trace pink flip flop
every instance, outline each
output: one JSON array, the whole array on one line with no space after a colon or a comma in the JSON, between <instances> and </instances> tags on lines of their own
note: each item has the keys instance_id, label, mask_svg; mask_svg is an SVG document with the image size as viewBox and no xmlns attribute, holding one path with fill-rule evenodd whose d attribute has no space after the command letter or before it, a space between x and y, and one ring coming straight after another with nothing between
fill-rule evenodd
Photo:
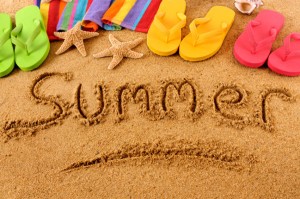
<instances>
[{"instance_id":1,"label":"pink flip flop","mask_svg":"<svg viewBox=\"0 0 300 199\"><path fill-rule=\"evenodd\" d=\"M272 45L276 38L279 32L282 28L284 23L284 17L280 13L270 10L262 10L255 19L248 23L247 27L244 31L239 37L235 43L234 48L234 55L237 60L242 64L249 67L257 68L263 65L266 61L271 51Z\"/></svg>"},{"instance_id":2,"label":"pink flip flop","mask_svg":"<svg viewBox=\"0 0 300 199\"><path fill-rule=\"evenodd\" d=\"M284 45L276 50L270 54L268 61L268 65L270 69L279 74L285 75L288 76L296 76L300 75L300 33L292 33L286 37L284 41Z\"/></svg>"}]
</instances>

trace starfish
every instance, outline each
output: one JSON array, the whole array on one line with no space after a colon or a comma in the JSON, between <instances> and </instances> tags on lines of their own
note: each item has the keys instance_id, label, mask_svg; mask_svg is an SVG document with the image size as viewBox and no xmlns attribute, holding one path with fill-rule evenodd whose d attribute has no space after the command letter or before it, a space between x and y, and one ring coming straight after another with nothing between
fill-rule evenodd
<instances>
[{"instance_id":1,"label":"starfish","mask_svg":"<svg viewBox=\"0 0 300 199\"><path fill-rule=\"evenodd\" d=\"M144 54L140 53L130 50L140 44L143 40L142 38L138 38L132 41L122 42L121 42L115 38L111 33L109 36L109 40L112 45L109 49L106 49L99 53L92 55L96 58L100 58L110 56L114 57L113 58L107 69L114 69L122 60L125 57L137 59L137 58L141 58L143 55Z\"/></svg>"},{"instance_id":2,"label":"starfish","mask_svg":"<svg viewBox=\"0 0 300 199\"><path fill-rule=\"evenodd\" d=\"M64 41L60 48L56 51L56 55L61 54L67 50L74 44L82 56L86 56L86 52L83 41L84 39L88 39L99 35L99 33L95 32L90 32L81 30L81 22L78 22L73 28L65 32L55 32L54 35L60 38L64 39Z\"/></svg>"}]
</instances>

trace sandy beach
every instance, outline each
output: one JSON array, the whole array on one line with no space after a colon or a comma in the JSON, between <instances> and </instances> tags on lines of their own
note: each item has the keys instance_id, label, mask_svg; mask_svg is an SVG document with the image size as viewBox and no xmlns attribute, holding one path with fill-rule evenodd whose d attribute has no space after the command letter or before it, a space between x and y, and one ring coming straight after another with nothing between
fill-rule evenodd
<instances>
[{"instance_id":1,"label":"sandy beach","mask_svg":"<svg viewBox=\"0 0 300 199\"><path fill-rule=\"evenodd\" d=\"M239 198L300 198L300 77L286 77L272 72L266 65L257 69L242 66L233 56L233 47L236 40L250 20L254 19L259 10L250 15L242 15L234 8L233 1L223 0L187 0L187 24L197 17L204 17L210 7L217 5L227 6L236 12L235 20L219 52L210 59L199 62L186 62L177 54L167 57L157 56L148 49L146 42L146 34L128 30L112 31L99 30L99 36L85 40L86 57L81 56L74 46L60 56L55 53L63 41L51 42L51 50L45 62L37 69L30 72L23 72L17 66L9 76L0 79L1 92L0 101L0 199L59 198ZM145 54L141 59L125 59L113 70L106 69L112 57L95 59L92 55L110 47L108 34L112 34L121 41L129 41L140 37L145 40L133 50ZM300 15L298 11L300 1L290 1L266 0L265 5L259 8L276 10L285 16L285 24L273 46L273 50L279 48L288 34L300 31ZM16 11L31 3L31 0L0 0L0 13L8 13L13 18ZM183 37L189 33L188 25L183 30Z\"/></svg>"}]
</instances>

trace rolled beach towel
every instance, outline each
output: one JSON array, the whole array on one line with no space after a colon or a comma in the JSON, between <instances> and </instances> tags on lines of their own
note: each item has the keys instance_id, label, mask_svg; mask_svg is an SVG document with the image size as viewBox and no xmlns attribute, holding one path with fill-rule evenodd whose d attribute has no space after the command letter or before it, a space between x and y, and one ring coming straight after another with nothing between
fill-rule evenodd
<instances>
[{"instance_id":1,"label":"rolled beach towel","mask_svg":"<svg viewBox=\"0 0 300 199\"><path fill-rule=\"evenodd\" d=\"M116 25L124 27L136 31L143 32L147 32L159 7L161 0L116 0L107 11L104 15L102 19L103 25L106 30L105 24L110 26Z\"/></svg>"},{"instance_id":2,"label":"rolled beach towel","mask_svg":"<svg viewBox=\"0 0 300 199\"><path fill-rule=\"evenodd\" d=\"M121 26L125 28L140 32L148 32L149 28L160 5L161 1L162 0L137 0L137 1L128 14L123 21L122 20Z\"/></svg>"},{"instance_id":3,"label":"rolled beach towel","mask_svg":"<svg viewBox=\"0 0 300 199\"><path fill-rule=\"evenodd\" d=\"M67 3L57 25L56 31L66 31L74 27L77 23L77 22L82 21L84 16L89 8L93 1L94 0L72 0L72 1Z\"/></svg>"},{"instance_id":4,"label":"rolled beach towel","mask_svg":"<svg viewBox=\"0 0 300 199\"><path fill-rule=\"evenodd\" d=\"M41 15L42 15L46 30L50 41L57 40L59 39L54 35L54 33L55 31L60 18L67 3L66 0L65 1L59 0L53 0L46 2L45 2L41 0L35 0L34 3L36 5L41 8L40 9Z\"/></svg>"},{"instance_id":5,"label":"rolled beach towel","mask_svg":"<svg viewBox=\"0 0 300 199\"><path fill-rule=\"evenodd\" d=\"M91 5L86 14L84 17L82 24L83 29L90 31L97 31L99 27L101 27L108 30L120 30L121 28L120 26L112 24L111 25L107 24L103 24L102 19L103 16L107 11L110 7L114 1L115 0L94 0Z\"/></svg>"}]
</instances>

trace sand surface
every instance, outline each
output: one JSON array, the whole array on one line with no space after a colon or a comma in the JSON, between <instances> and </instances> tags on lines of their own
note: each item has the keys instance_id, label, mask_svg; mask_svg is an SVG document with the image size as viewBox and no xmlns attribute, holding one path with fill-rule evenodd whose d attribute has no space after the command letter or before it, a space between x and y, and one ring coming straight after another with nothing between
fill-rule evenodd
<instances>
[{"instance_id":1,"label":"sand surface","mask_svg":"<svg viewBox=\"0 0 300 199\"><path fill-rule=\"evenodd\" d=\"M232 53L234 43L248 22L256 16L257 12L250 16L241 15L237 11L235 21L220 51L209 60L193 63L183 61L178 54L168 57L158 57L147 49L146 40L133 50L146 54L140 59L125 59L114 71L106 70L111 58L94 59L92 55L111 46L107 38L110 33L122 41L128 41L139 37L146 38L146 34L124 30L116 32L99 31L100 35L85 42L88 57L83 57L73 48L58 57L55 53L62 42L51 42L51 50L47 59L38 69L31 72L24 72L16 67L8 77L0 79L1 92L0 99L0 199L59 198L216 198L300 198L300 77L285 77L276 74L265 66L258 69L245 68L235 60ZM285 25L273 46L274 50L282 45L283 39L290 33L299 31L300 24L299 1L266 0L264 8L274 9L286 16ZM211 6L224 5L234 9L232 0L187 0L187 25L196 17L203 17ZM0 0L0 12L9 13L12 17L16 11L32 1L24 0ZM188 26L183 31L183 36L189 32Z\"/></svg>"}]
</instances>

